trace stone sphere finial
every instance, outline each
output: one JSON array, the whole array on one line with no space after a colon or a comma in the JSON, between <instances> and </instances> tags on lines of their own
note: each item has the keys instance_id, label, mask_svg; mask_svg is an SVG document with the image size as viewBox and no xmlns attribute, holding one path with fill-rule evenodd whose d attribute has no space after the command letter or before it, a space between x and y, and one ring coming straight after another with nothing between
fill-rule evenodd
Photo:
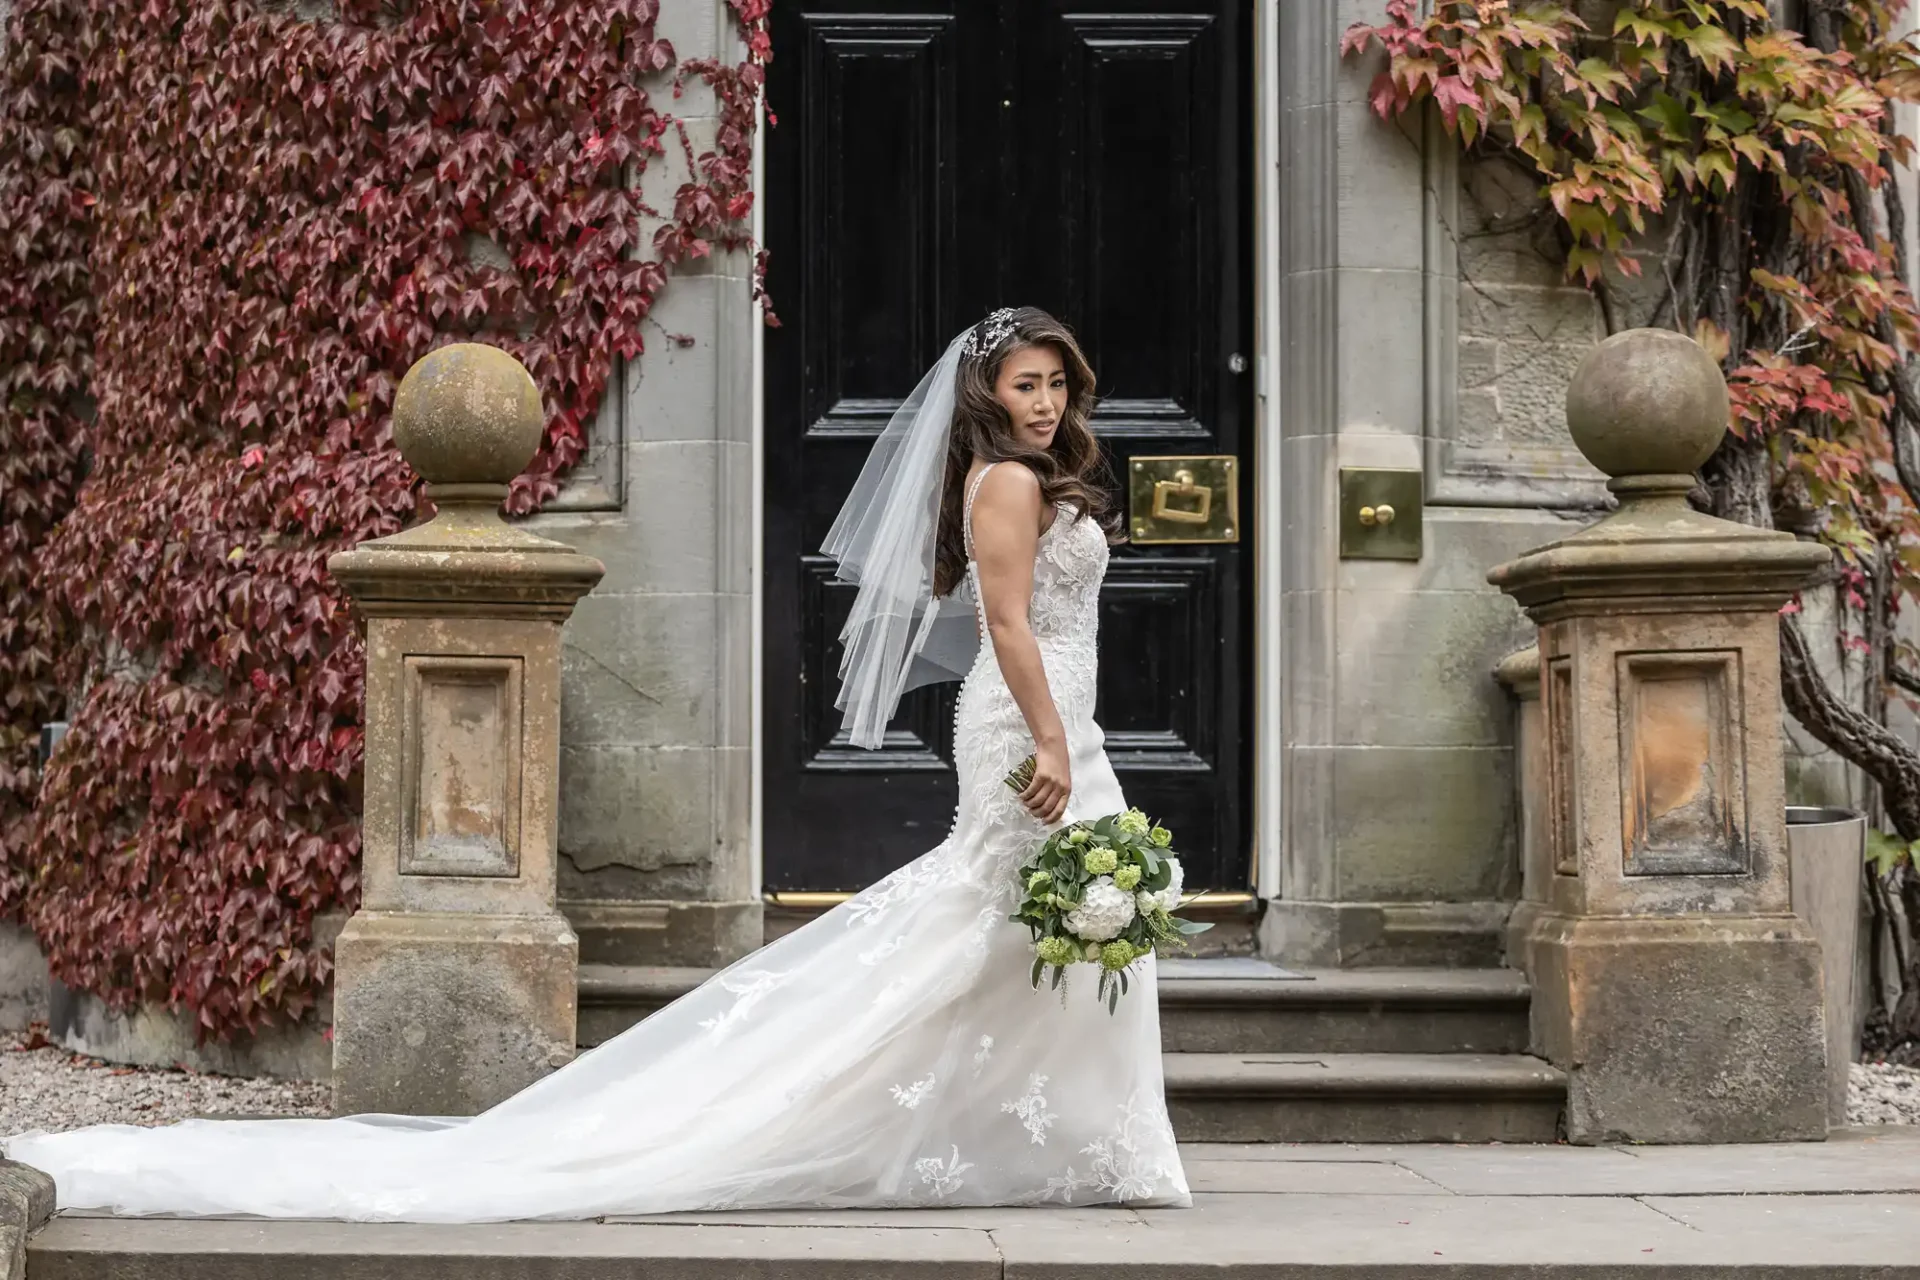
<instances>
[{"instance_id":1,"label":"stone sphere finial","mask_svg":"<svg viewBox=\"0 0 1920 1280\"><path fill-rule=\"evenodd\" d=\"M393 413L393 437L402 455L430 485L507 485L526 468L541 444L545 417L539 392L526 368L505 350L481 343L457 343L435 349L415 362L398 386Z\"/></svg>"},{"instance_id":2,"label":"stone sphere finial","mask_svg":"<svg viewBox=\"0 0 1920 1280\"><path fill-rule=\"evenodd\" d=\"M1574 443L1591 463L1617 481L1641 476L1690 476L1712 455L1726 432L1729 419L1729 394L1718 364L1696 341L1669 330L1633 329L1613 335L1593 348L1580 362L1566 393L1566 419Z\"/></svg>"}]
</instances>

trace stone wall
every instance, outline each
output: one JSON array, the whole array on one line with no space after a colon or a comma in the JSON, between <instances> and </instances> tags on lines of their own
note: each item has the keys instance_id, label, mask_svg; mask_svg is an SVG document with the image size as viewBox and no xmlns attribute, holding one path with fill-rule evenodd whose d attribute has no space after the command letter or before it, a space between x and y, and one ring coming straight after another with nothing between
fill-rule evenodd
<instances>
[{"instance_id":1,"label":"stone wall","mask_svg":"<svg viewBox=\"0 0 1920 1280\"><path fill-rule=\"evenodd\" d=\"M1567 309L1534 267L1488 245L1476 270L1498 286L1466 303L1456 235L1459 178L1434 140L1375 120L1364 99L1374 67L1339 60L1338 33L1383 11L1381 0L1345 0L1283 10L1280 89L1282 366L1279 375L1284 525L1281 536L1285 626L1285 825L1280 886L1262 928L1265 949L1304 964L1498 962L1500 926L1517 887L1511 709L1491 670L1531 634L1516 609L1484 583L1487 568L1566 529L1561 509L1592 504L1598 485L1563 436L1549 430L1550 384L1595 331L1590 318ZM1418 563L1341 559L1338 546L1338 471L1347 466L1422 471L1426 494L1424 555Z\"/></svg>"},{"instance_id":2,"label":"stone wall","mask_svg":"<svg viewBox=\"0 0 1920 1280\"><path fill-rule=\"evenodd\" d=\"M1467 162L1435 123L1387 125L1371 115L1365 93L1378 64L1338 59L1337 38L1351 22L1380 20L1385 0L1287 7L1281 29L1281 402L1286 642L1285 828L1281 880L1262 935L1267 950L1306 963L1360 964L1492 957L1492 932L1515 890L1512 704L1489 676L1496 659L1531 640L1531 628L1482 581L1490 565L1590 522L1610 502L1599 477L1573 448L1564 424L1564 390L1577 361L1607 330L1673 322L1661 313L1663 229L1649 235L1639 279L1612 279L1605 302L1564 280L1560 248L1527 175L1505 162ZM1417 566L1338 557L1338 470L1343 467L1420 468L1426 491L1425 555ZM1786 749L1791 802L1865 805L1872 797L1859 775L1789 722ZM1859 698L1866 672L1848 658L1831 593L1813 592L1805 603L1830 678ZM1895 724L1912 737L1920 728L1896 706Z\"/></svg>"},{"instance_id":3,"label":"stone wall","mask_svg":"<svg viewBox=\"0 0 1920 1280\"><path fill-rule=\"evenodd\" d=\"M0 921L0 1034L22 1030L32 1023L46 1020L48 1013L48 976L46 962L33 935L21 925L10 921Z\"/></svg>"},{"instance_id":4,"label":"stone wall","mask_svg":"<svg viewBox=\"0 0 1920 1280\"><path fill-rule=\"evenodd\" d=\"M760 942L760 915L753 893L750 845L753 512L752 339L756 321L744 255L718 255L677 268L647 326L645 354L616 378L592 431L589 455L536 528L602 560L609 572L600 587L579 605L566 631L563 715L560 896L581 937L583 962L722 964ZM736 34L721 0L676 0L661 7L658 31L686 59L733 55ZM695 155L711 148L717 124L712 93L695 78L671 107L685 122ZM641 182L652 206L667 209L686 172L681 149L670 145ZM669 99L671 83L657 76L648 89ZM641 244L650 244L654 227L642 227Z\"/></svg>"}]
</instances>

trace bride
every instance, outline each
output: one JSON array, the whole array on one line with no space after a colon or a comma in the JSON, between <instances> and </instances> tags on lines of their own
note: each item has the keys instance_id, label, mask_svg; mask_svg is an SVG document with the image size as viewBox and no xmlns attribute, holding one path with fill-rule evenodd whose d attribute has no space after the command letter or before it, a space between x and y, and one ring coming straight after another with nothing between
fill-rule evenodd
<instances>
[{"instance_id":1,"label":"bride","mask_svg":"<svg viewBox=\"0 0 1920 1280\"><path fill-rule=\"evenodd\" d=\"M1097 604L1114 518L1094 479L1093 374L1068 329L1042 311L999 309L954 340L882 433L824 548L858 592L846 630L840 706L853 742L877 747L903 690L932 679L964 674L955 723L959 808L945 842L804 928L739 961L681 1000L480 1115L466 1119L364 1115L333 1119L193 1120L155 1129L115 1125L5 1139L5 1155L52 1174L60 1206L124 1213L467 1223L741 1208L1191 1203L1164 1103L1153 957L1136 960L1132 990L1110 1015L1090 980L1069 981L1063 993L1031 989L1032 942L1013 922L1016 866L1051 825L1126 808L1094 720ZM1031 754L1033 781L1017 796L1002 779Z\"/></svg>"}]
</instances>

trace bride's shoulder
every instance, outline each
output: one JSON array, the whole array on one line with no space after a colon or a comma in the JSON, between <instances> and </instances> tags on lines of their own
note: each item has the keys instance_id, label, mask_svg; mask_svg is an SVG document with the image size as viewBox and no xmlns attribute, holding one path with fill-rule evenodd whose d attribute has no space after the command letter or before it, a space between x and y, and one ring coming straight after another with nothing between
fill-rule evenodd
<instances>
[{"instance_id":1,"label":"bride's shoulder","mask_svg":"<svg viewBox=\"0 0 1920 1280\"><path fill-rule=\"evenodd\" d=\"M977 489L976 506L1010 512L1031 510L1036 512L1041 504L1042 486L1037 476L1029 466L1019 460L1003 460L977 467L975 474Z\"/></svg>"},{"instance_id":2,"label":"bride's shoulder","mask_svg":"<svg viewBox=\"0 0 1920 1280\"><path fill-rule=\"evenodd\" d=\"M972 518L975 527L991 526L1025 530L1030 536L1041 536L1056 523L1054 512L1047 509L1042 484L1033 470L1018 460L1003 460L993 464L978 476L979 483Z\"/></svg>"}]
</instances>

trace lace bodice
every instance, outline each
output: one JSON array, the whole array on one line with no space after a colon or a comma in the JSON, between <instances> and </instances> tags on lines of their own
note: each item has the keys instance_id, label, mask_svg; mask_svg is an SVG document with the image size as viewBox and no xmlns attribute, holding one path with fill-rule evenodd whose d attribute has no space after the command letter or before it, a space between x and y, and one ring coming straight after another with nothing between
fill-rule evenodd
<instances>
[{"instance_id":1,"label":"lace bodice","mask_svg":"<svg viewBox=\"0 0 1920 1280\"><path fill-rule=\"evenodd\" d=\"M1036 546L1029 620L1043 660L1050 692L1074 748L1098 753L1102 737L1093 719L1097 695L1098 671L1097 640L1099 594L1108 562L1108 545L1100 525L1063 504ZM964 504L963 531L969 556L968 575L980 613L982 637L978 657L956 704L955 760L964 797L982 813L1013 830L1021 827L1025 815L1000 782L1008 768L1033 750L1030 728L1005 682L986 624L978 564L971 559L973 501L991 464L976 476ZM1017 841L1007 851L1015 859L1023 850ZM987 879L1004 879L996 869Z\"/></svg>"}]
</instances>

